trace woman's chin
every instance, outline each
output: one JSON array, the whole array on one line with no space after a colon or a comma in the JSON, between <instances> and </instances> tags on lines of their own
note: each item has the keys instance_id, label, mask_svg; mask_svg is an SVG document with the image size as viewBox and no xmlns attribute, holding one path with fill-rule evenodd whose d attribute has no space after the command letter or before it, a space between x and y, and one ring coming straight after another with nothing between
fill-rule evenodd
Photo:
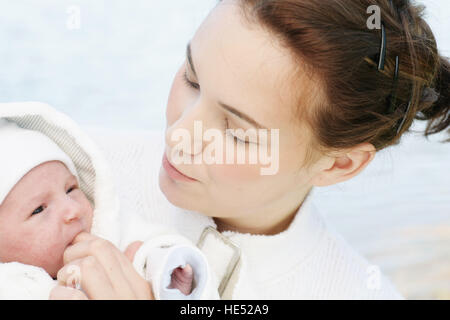
<instances>
[{"instance_id":1,"label":"woman's chin","mask_svg":"<svg viewBox=\"0 0 450 320\"><path fill-rule=\"evenodd\" d=\"M195 210L188 204L191 203L192 205L192 201L190 202L185 199L186 195L185 193L186 189L180 188L180 185L176 183L173 179L169 177L167 173L162 166L159 173L159 186L161 191L169 202L175 206L183 209L190 210Z\"/></svg>"}]
</instances>

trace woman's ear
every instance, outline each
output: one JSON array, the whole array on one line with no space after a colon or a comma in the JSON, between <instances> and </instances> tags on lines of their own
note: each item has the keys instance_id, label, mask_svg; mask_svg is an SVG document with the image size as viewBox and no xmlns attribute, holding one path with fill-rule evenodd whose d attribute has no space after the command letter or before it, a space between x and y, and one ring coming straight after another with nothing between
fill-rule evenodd
<instances>
[{"instance_id":1,"label":"woman's ear","mask_svg":"<svg viewBox=\"0 0 450 320\"><path fill-rule=\"evenodd\" d=\"M333 185L344 181L349 180L357 175L375 158L376 150L372 144L368 143L364 143L345 151L337 153L334 155L327 158L327 160L312 180L312 184L316 187Z\"/></svg>"}]
</instances>

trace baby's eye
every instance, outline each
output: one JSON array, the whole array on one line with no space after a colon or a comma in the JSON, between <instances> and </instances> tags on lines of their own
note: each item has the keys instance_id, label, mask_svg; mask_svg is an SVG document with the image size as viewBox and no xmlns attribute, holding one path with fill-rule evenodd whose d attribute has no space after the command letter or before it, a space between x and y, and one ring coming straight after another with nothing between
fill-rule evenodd
<instances>
[{"instance_id":1,"label":"baby's eye","mask_svg":"<svg viewBox=\"0 0 450 320\"><path fill-rule=\"evenodd\" d=\"M32 215L32 216L40 213L44 211L44 206L41 206L39 207L35 210L33 211L31 215Z\"/></svg>"},{"instance_id":2,"label":"baby's eye","mask_svg":"<svg viewBox=\"0 0 450 320\"><path fill-rule=\"evenodd\" d=\"M72 186L71 189L70 187L66 193L68 194L75 190L77 187L78 186Z\"/></svg>"}]
</instances>

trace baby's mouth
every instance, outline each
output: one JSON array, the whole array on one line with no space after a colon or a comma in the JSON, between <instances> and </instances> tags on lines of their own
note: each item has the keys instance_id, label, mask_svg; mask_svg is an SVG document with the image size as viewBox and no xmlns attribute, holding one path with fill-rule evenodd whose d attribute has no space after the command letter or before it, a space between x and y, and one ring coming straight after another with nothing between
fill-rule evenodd
<instances>
[{"instance_id":1,"label":"baby's mouth","mask_svg":"<svg viewBox=\"0 0 450 320\"><path fill-rule=\"evenodd\" d=\"M75 233L71 240L67 245L67 247L71 246L75 243L73 243L78 235L83 232L90 233L90 228L86 228L85 226L82 226L76 234Z\"/></svg>"},{"instance_id":2,"label":"baby's mouth","mask_svg":"<svg viewBox=\"0 0 450 320\"><path fill-rule=\"evenodd\" d=\"M76 237L82 232L83 232L83 230L75 234L71 240L67 245L67 247L69 247L73 245L73 241L74 242Z\"/></svg>"}]
</instances>

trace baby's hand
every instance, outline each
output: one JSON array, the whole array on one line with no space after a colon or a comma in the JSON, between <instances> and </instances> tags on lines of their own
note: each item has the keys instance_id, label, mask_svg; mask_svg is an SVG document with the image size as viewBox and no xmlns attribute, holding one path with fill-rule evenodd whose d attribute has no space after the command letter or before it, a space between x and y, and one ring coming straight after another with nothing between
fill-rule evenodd
<instances>
[{"instance_id":1,"label":"baby's hand","mask_svg":"<svg viewBox=\"0 0 450 320\"><path fill-rule=\"evenodd\" d=\"M171 289L174 288L178 289L185 295L189 295L192 291L192 286L194 277L192 268L188 263L184 268L180 267L174 270L171 276L171 283L169 287L167 287Z\"/></svg>"},{"instance_id":2,"label":"baby's hand","mask_svg":"<svg viewBox=\"0 0 450 320\"><path fill-rule=\"evenodd\" d=\"M194 276L192 267L188 264L183 268L179 267L172 272L171 278L171 282L168 288L173 289L177 289L185 295L189 295L192 291L193 282ZM135 254L143 243L142 241L134 242L127 247L125 254L129 259L131 261L135 260L134 259Z\"/></svg>"},{"instance_id":3,"label":"baby's hand","mask_svg":"<svg viewBox=\"0 0 450 320\"><path fill-rule=\"evenodd\" d=\"M69 287L59 285L54 287L50 293L49 300L88 300L88 297L80 290L79 290Z\"/></svg>"}]
</instances>

